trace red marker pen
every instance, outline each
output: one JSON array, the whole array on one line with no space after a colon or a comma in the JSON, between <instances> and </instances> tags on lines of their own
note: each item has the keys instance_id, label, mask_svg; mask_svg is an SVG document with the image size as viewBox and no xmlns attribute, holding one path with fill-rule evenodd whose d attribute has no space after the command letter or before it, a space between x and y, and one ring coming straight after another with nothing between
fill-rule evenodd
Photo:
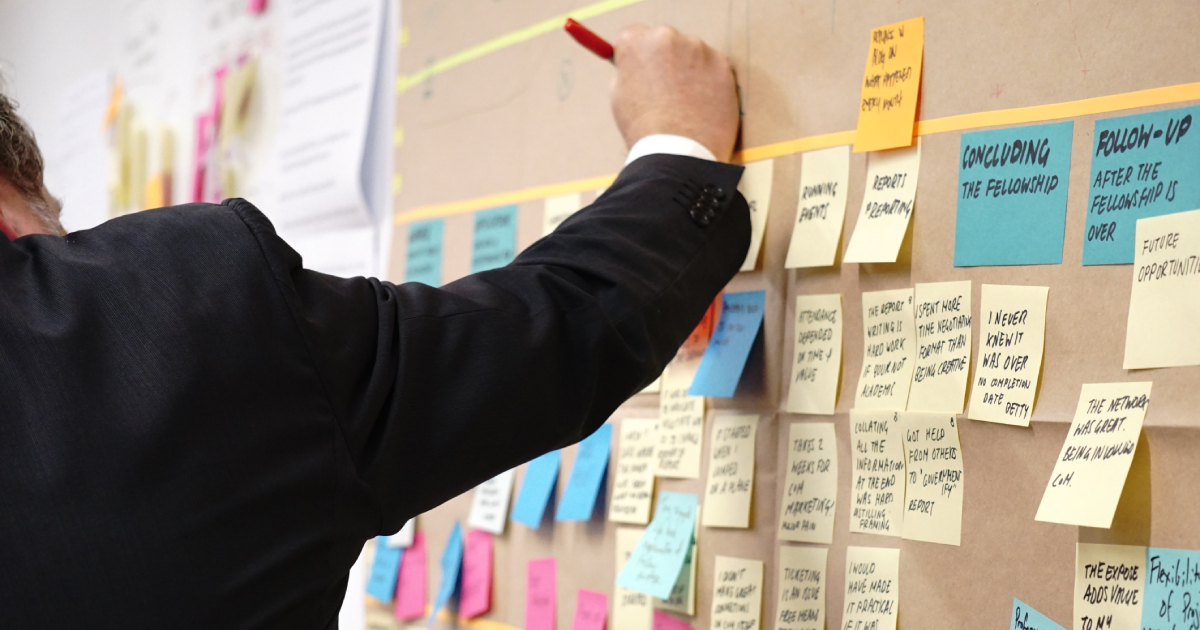
<instances>
[{"instance_id":1,"label":"red marker pen","mask_svg":"<svg viewBox=\"0 0 1200 630\"><path fill-rule=\"evenodd\" d=\"M614 50L612 45L582 25L571 18L567 18L564 28L576 41L602 58L612 62L614 55Z\"/></svg>"}]
</instances>

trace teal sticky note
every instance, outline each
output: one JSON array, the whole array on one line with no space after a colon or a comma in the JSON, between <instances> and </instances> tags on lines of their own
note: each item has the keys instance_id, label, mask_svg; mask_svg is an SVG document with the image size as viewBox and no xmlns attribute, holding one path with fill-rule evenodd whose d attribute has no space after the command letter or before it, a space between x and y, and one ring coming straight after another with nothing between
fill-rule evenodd
<instances>
[{"instance_id":1,"label":"teal sticky note","mask_svg":"<svg viewBox=\"0 0 1200 630\"><path fill-rule=\"evenodd\" d=\"M762 325L765 302L765 290L736 293L727 293L722 298L721 311L719 319L688 392L692 396L732 397L742 374L753 343Z\"/></svg>"},{"instance_id":2,"label":"teal sticky note","mask_svg":"<svg viewBox=\"0 0 1200 630\"><path fill-rule=\"evenodd\" d=\"M474 216L474 226L471 273L476 273L505 266L516 257L516 235L518 210L516 204L476 212Z\"/></svg>"},{"instance_id":3,"label":"teal sticky note","mask_svg":"<svg viewBox=\"0 0 1200 630\"><path fill-rule=\"evenodd\" d=\"M1200 129L1192 129L1194 117L1200 113L1200 105L1156 112L1099 120L1095 124L1083 256L1083 265L1124 264L1134 261L1136 221L1141 218L1157 216L1200 208L1200 177L1196 176L1200 166Z\"/></svg>"},{"instance_id":4,"label":"teal sticky note","mask_svg":"<svg viewBox=\"0 0 1200 630\"><path fill-rule=\"evenodd\" d=\"M396 589L398 574L404 549L388 547L388 536L378 536L376 540L376 551L366 589L367 593L379 601L386 604L391 604Z\"/></svg>"},{"instance_id":5,"label":"teal sticky note","mask_svg":"<svg viewBox=\"0 0 1200 630\"><path fill-rule=\"evenodd\" d=\"M456 520L441 559L441 579L432 612L427 621L427 627L431 627L436 619L441 609L445 607L457 590L464 551L464 539L460 523Z\"/></svg>"},{"instance_id":6,"label":"teal sticky note","mask_svg":"<svg viewBox=\"0 0 1200 630\"><path fill-rule=\"evenodd\" d=\"M654 517L617 578L616 585L662 599L668 599L678 579L693 541L698 500L696 495L661 491Z\"/></svg>"},{"instance_id":7,"label":"teal sticky note","mask_svg":"<svg viewBox=\"0 0 1200 630\"><path fill-rule=\"evenodd\" d=\"M1147 549L1146 576L1142 598L1143 603L1142 630L1180 630L1200 627L1200 552L1152 547Z\"/></svg>"},{"instance_id":8,"label":"teal sticky note","mask_svg":"<svg viewBox=\"0 0 1200 630\"><path fill-rule=\"evenodd\" d=\"M1010 625L1010 630L1063 630L1065 629L1015 597L1013 603L1013 612Z\"/></svg>"},{"instance_id":9,"label":"teal sticky note","mask_svg":"<svg viewBox=\"0 0 1200 630\"><path fill-rule=\"evenodd\" d=\"M966 133L961 136L954 260L954 266L1021 265L1058 264L1062 263L1068 184L1070 174L1073 122L1058 123Z\"/></svg>"},{"instance_id":10,"label":"teal sticky note","mask_svg":"<svg viewBox=\"0 0 1200 630\"><path fill-rule=\"evenodd\" d=\"M443 219L435 219L409 224L406 258L405 282L419 282L432 287L440 287L442 276Z\"/></svg>"},{"instance_id":11,"label":"teal sticky note","mask_svg":"<svg viewBox=\"0 0 1200 630\"><path fill-rule=\"evenodd\" d=\"M606 423L591 435L579 443L576 458L564 492L559 503L556 516L556 521L585 521L590 520L595 506L598 493L606 473L609 460L612 437L612 426Z\"/></svg>"},{"instance_id":12,"label":"teal sticky note","mask_svg":"<svg viewBox=\"0 0 1200 630\"><path fill-rule=\"evenodd\" d=\"M554 490L560 465L561 455L559 451L551 451L529 462L519 494L512 510L512 519L533 529L538 529L544 515L548 501Z\"/></svg>"}]
</instances>

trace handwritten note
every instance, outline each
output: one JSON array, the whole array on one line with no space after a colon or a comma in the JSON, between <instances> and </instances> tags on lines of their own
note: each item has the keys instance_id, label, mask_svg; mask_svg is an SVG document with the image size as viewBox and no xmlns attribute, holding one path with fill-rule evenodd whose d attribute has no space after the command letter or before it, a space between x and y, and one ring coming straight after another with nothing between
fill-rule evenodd
<instances>
[{"instance_id":1,"label":"handwritten note","mask_svg":"<svg viewBox=\"0 0 1200 630\"><path fill-rule=\"evenodd\" d=\"M544 203L543 224L543 236L549 235L565 220L583 207L580 192L546 198Z\"/></svg>"},{"instance_id":2,"label":"handwritten note","mask_svg":"<svg viewBox=\"0 0 1200 630\"><path fill-rule=\"evenodd\" d=\"M405 550L399 570L399 574L396 586L394 616L399 620L405 621L424 617L427 600L427 556L424 532L416 532L411 546Z\"/></svg>"},{"instance_id":3,"label":"handwritten note","mask_svg":"<svg viewBox=\"0 0 1200 630\"><path fill-rule=\"evenodd\" d=\"M717 555L715 559L713 596L710 623L711 630L759 630L761 626L761 613L763 574L763 565L761 561Z\"/></svg>"},{"instance_id":4,"label":"handwritten note","mask_svg":"<svg viewBox=\"0 0 1200 630\"><path fill-rule=\"evenodd\" d=\"M440 286L442 274L443 219L433 219L409 224L405 271L405 282L419 282L434 287Z\"/></svg>"},{"instance_id":5,"label":"handwritten note","mask_svg":"<svg viewBox=\"0 0 1200 630\"><path fill-rule=\"evenodd\" d=\"M868 56L862 87L860 106L854 148L854 152L873 151L911 145L915 129L915 118L922 72L924 24L923 16L872 30Z\"/></svg>"},{"instance_id":6,"label":"handwritten note","mask_svg":"<svg viewBox=\"0 0 1200 630\"><path fill-rule=\"evenodd\" d=\"M762 325L765 305L765 290L734 293L725 293L722 299L720 317L688 392L692 396L733 397L754 341Z\"/></svg>"},{"instance_id":7,"label":"handwritten note","mask_svg":"<svg viewBox=\"0 0 1200 630\"><path fill-rule=\"evenodd\" d=\"M1147 547L1077 543L1073 630L1125 629L1138 629L1143 613L1143 590L1145 578Z\"/></svg>"},{"instance_id":8,"label":"handwritten note","mask_svg":"<svg viewBox=\"0 0 1200 630\"><path fill-rule=\"evenodd\" d=\"M864 343L862 367L857 389L855 409L867 409L905 410L908 400L917 351L914 321L914 289L894 290L862 293Z\"/></svg>"},{"instance_id":9,"label":"handwritten note","mask_svg":"<svg viewBox=\"0 0 1200 630\"><path fill-rule=\"evenodd\" d=\"M367 594L384 604L389 604L393 601L393 597L396 587L399 570L404 550L403 548L394 548L387 545L387 537L380 536L376 538L375 552L371 572L368 579L366 588Z\"/></svg>"},{"instance_id":10,"label":"handwritten note","mask_svg":"<svg viewBox=\"0 0 1200 630\"><path fill-rule=\"evenodd\" d=\"M524 630L555 630L556 622L556 560L552 558L530 560L527 565L526 604Z\"/></svg>"},{"instance_id":11,"label":"handwritten note","mask_svg":"<svg viewBox=\"0 0 1200 630\"><path fill-rule=\"evenodd\" d=\"M773 175L773 159L747 163L738 188L749 204L751 221L751 240L747 255L740 271L752 271L756 268L769 212Z\"/></svg>"},{"instance_id":12,"label":"handwritten note","mask_svg":"<svg viewBox=\"0 0 1200 630\"><path fill-rule=\"evenodd\" d=\"M1200 624L1200 552L1196 551L1158 548L1148 548L1143 609L1141 623L1141 630L1179 630L1195 628Z\"/></svg>"},{"instance_id":13,"label":"handwritten note","mask_svg":"<svg viewBox=\"0 0 1200 630\"><path fill-rule=\"evenodd\" d=\"M835 263L843 226L848 193L850 150L848 145L803 153L801 157L801 174L796 216L784 268L800 268L830 266Z\"/></svg>"},{"instance_id":14,"label":"handwritten note","mask_svg":"<svg viewBox=\"0 0 1200 630\"><path fill-rule=\"evenodd\" d=\"M467 526L484 530L496 535L502 535L504 531L515 473L514 469L502 473L476 487L474 491Z\"/></svg>"},{"instance_id":15,"label":"handwritten note","mask_svg":"<svg viewBox=\"0 0 1200 630\"><path fill-rule=\"evenodd\" d=\"M759 416L755 415L737 415L733 416L719 416L714 420L708 475L708 480L701 525L708 527L748 528L755 467L755 439Z\"/></svg>"},{"instance_id":16,"label":"handwritten note","mask_svg":"<svg viewBox=\"0 0 1200 630\"><path fill-rule=\"evenodd\" d=\"M471 273L476 273L505 266L516 257L516 233L518 209L515 204L476 212L474 216L474 228Z\"/></svg>"},{"instance_id":17,"label":"handwritten note","mask_svg":"<svg viewBox=\"0 0 1200 630\"><path fill-rule=\"evenodd\" d=\"M613 606L612 625L613 629L650 630L652 625L653 611L651 596L615 584L613 588ZM644 530L637 528L617 528L616 533L616 563L615 574L620 575L642 536Z\"/></svg>"},{"instance_id":18,"label":"handwritten note","mask_svg":"<svg viewBox=\"0 0 1200 630\"><path fill-rule=\"evenodd\" d=\"M901 413L900 428L903 432L906 471L905 506L903 521L903 538L949 545L960 545L964 485L963 474L964 465L955 414L949 413L918 412Z\"/></svg>"},{"instance_id":19,"label":"handwritten note","mask_svg":"<svg viewBox=\"0 0 1200 630\"><path fill-rule=\"evenodd\" d=\"M849 525L852 532L897 536L902 534L904 494L905 461L902 430L899 412L851 409L850 413L851 435L853 450L852 512Z\"/></svg>"},{"instance_id":20,"label":"handwritten note","mask_svg":"<svg viewBox=\"0 0 1200 630\"><path fill-rule=\"evenodd\" d=\"M833 423L794 422L790 425L789 432L787 467L778 535L779 540L832 544L835 511L837 503L837 482L838 466L835 428Z\"/></svg>"},{"instance_id":21,"label":"handwritten note","mask_svg":"<svg viewBox=\"0 0 1200 630\"><path fill-rule=\"evenodd\" d=\"M676 357L667 367L662 377L662 390L660 394L660 412L655 431L657 438L655 474L662 477L679 478L699 478L705 415L705 397L688 395L699 361L699 354L694 358Z\"/></svg>"},{"instance_id":22,"label":"handwritten note","mask_svg":"<svg viewBox=\"0 0 1200 630\"><path fill-rule=\"evenodd\" d=\"M970 366L972 313L970 281L935 283L918 283L915 287L915 317L917 352L913 379L907 405L908 411L925 411L958 414L963 411Z\"/></svg>"},{"instance_id":23,"label":"handwritten note","mask_svg":"<svg viewBox=\"0 0 1200 630\"><path fill-rule=\"evenodd\" d=\"M1036 514L1035 520L1101 528L1110 528L1134 456L1149 401L1152 383L1148 382L1084 384L1074 418Z\"/></svg>"},{"instance_id":24,"label":"handwritten note","mask_svg":"<svg viewBox=\"0 0 1200 630\"><path fill-rule=\"evenodd\" d=\"M843 314L840 294L802 295L796 298L792 370L787 402L787 412L832 415L835 411L841 365L841 354L843 342Z\"/></svg>"},{"instance_id":25,"label":"handwritten note","mask_svg":"<svg viewBox=\"0 0 1200 630\"><path fill-rule=\"evenodd\" d=\"M487 612L490 608L491 598L493 551L493 539L491 533L481 530L471 530L467 532L462 568L462 579L459 615L464 618L474 618Z\"/></svg>"},{"instance_id":26,"label":"handwritten note","mask_svg":"<svg viewBox=\"0 0 1200 630\"><path fill-rule=\"evenodd\" d=\"M777 614L776 630L825 630L827 548L784 545L780 548Z\"/></svg>"},{"instance_id":27,"label":"handwritten note","mask_svg":"<svg viewBox=\"0 0 1200 630\"><path fill-rule=\"evenodd\" d=\"M428 625L431 626L441 610L445 607L457 590L464 550L464 541L461 527L458 521L455 522L441 559L441 577L432 610L428 620Z\"/></svg>"},{"instance_id":28,"label":"handwritten note","mask_svg":"<svg viewBox=\"0 0 1200 630\"><path fill-rule=\"evenodd\" d=\"M1194 175L1200 168L1200 133L1192 129L1194 119L1200 112L1200 105L1101 120L1095 123L1088 204L1083 255L1083 265L1121 264L1133 262L1135 249L1135 223L1140 219L1200 208L1200 183Z\"/></svg>"},{"instance_id":29,"label":"handwritten note","mask_svg":"<svg viewBox=\"0 0 1200 630\"><path fill-rule=\"evenodd\" d=\"M918 140L914 147L873 154L869 156L866 189L854 231L845 253L844 263L895 263L914 208L920 163L921 144Z\"/></svg>"},{"instance_id":30,"label":"handwritten note","mask_svg":"<svg viewBox=\"0 0 1200 630\"><path fill-rule=\"evenodd\" d=\"M1015 597L1013 603L1013 612L1010 625L1010 630L1063 630L1065 629L1039 612Z\"/></svg>"},{"instance_id":31,"label":"handwritten note","mask_svg":"<svg viewBox=\"0 0 1200 630\"><path fill-rule=\"evenodd\" d=\"M662 599L668 599L677 580L693 540L698 500L696 495L662 491L659 496L658 506L654 517L616 581L617 585Z\"/></svg>"},{"instance_id":32,"label":"handwritten note","mask_svg":"<svg viewBox=\"0 0 1200 630\"><path fill-rule=\"evenodd\" d=\"M1061 264L1062 258L1072 141L1073 122L1067 122L965 133L961 138L954 260L954 266Z\"/></svg>"},{"instance_id":33,"label":"handwritten note","mask_svg":"<svg viewBox=\"0 0 1200 630\"><path fill-rule=\"evenodd\" d=\"M416 530L416 522L414 518L408 520L396 534L387 537L387 546L392 547L407 548L413 545L414 538Z\"/></svg>"},{"instance_id":34,"label":"handwritten note","mask_svg":"<svg viewBox=\"0 0 1200 630\"><path fill-rule=\"evenodd\" d=\"M1028 427L1035 397L1044 347L1046 309L1048 293L1048 287L993 285L984 284L981 291L981 315L982 323L974 385L972 389L968 417L973 419Z\"/></svg>"},{"instance_id":35,"label":"handwritten note","mask_svg":"<svg viewBox=\"0 0 1200 630\"><path fill-rule=\"evenodd\" d=\"M691 616L695 614L696 585L698 566L696 562L697 554L697 546L695 535L698 531L698 522L694 531L692 544L686 556L678 577L672 588L670 596L664 599L652 598L652 606L657 610L673 611Z\"/></svg>"},{"instance_id":36,"label":"handwritten note","mask_svg":"<svg viewBox=\"0 0 1200 630\"><path fill-rule=\"evenodd\" d=\"M899 549L849 546L846 553L846 572L843 621L841 627L847 629L896 630L899 593Z\"/></svg>"},{"instance_id":37,"label":"handwritten note","mask_svg":"<svg viewBox=\"0 0 1200 630\"><path fill-rule=\"evenodd\" d=\"M665 612L658 610L654 610L653 617L653 630L693 630L692 626L684 622Z\"/></svg>"},{"instance_id":38,"label":"handwritten note","mask_svg":"<svg viewBox=\"0 0 1200 630\"><path fill-rule=\"evenodd\" d=\"M552 451L537 458L528 463L521 489L512 511L512 519L533 529L538 529L545 514L547 504L555 488L561 457L560 451Z\"/></svg>"},{"instance_id":39,"label":"handwritten note","mask_svg":"<svg viewBox=\"0 0 1200 630\"><path fill-rule=\"evenodd\" d=\"M590 520L597 502L599 490L606 476L612 440L612 425L607 423L579 443L573 468L559 505L556 517L557 521L583 521Z\"/></svg>"},{"instance_id":40,"label":"handwritten note","mask_svg":"<svg viewBox=\"0 0 1200 630\"><path fill-rule=\"evenodd\" d=\"M578 589L577 593L575 613L573 619L572 630L605 630L608 610L608 598L605 594L585 589Z\"/></svg>"},{"instance_id":41,"label":"handwritten note","mask_svg":"<svg viewBox=\"0 0 1200 630\"><path fill-rule=\"evenodd\" d=\"M655 447L657 440L655 429L656 420L627 418L621 421L619 447L613 489L607 520L614 522L644 524L649 522L654 483Z\"/></svg>"},{"instance_id":42,"label":"handwritten note","mask_svg":"<svg viewBox=\"0 0 1200 630\"><path fill-rule=\"evenodd\" d=\"M1131 297L1129 305L1123 368L1130 369L1200 365L1200 327L1193 325L1194 314L1200 311L1200 210L1137 220Z\"/></svg>"}]
</instances>

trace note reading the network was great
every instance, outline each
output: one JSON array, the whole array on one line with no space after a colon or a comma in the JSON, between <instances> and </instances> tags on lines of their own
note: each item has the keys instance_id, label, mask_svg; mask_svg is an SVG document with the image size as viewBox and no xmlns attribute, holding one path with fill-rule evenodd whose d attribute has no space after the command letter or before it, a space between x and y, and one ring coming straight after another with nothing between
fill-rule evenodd
<instances>
[{"instance_id":1,"label":"note reading the network was great","mask_svg":"<svg viewBox=\"0 0 1200 630\"><path fill-rule=\"evenodd\" d=\"M921 144L918 140L914 147L872 154L869 158L865 193L853 234L845 252L844 263L895 263L897 258L914 209L920 164Z\"/></svg>"},{"instance_id":2,"label":"note reading the network was great","mask_svg":"<svg viewBox=\"0 0 1200 630\"><path fill-rule=\"evenodd\" d=\"M710 619L710 630L760 630L763 576L763 565L761 561L723 556L718 555L715 559L713 592Z\"/></svg>"},{"instance_id":3,"label":"note reading the network was great","mask_svg":"<svg viewBox=\"0 0 1200 630\"><path fill-rule=\"evenodd\" d=\"M963 473L964 466L955 414L949 413L918 412L906 412L901 415L900 427L903 433L906 473L906 487L904 499L903 538L957 546L961 544L961 528L964 486Z\"/></svg>"},{"instance_id":4,"label":"note reading the network was great","mask_svg":"<svg viewBox=\"0 0 1200 630\"><path fill-rule=\"evenodd\" d=\"M606 475L610 454L612 438L612 424L606 423L578 444L575 461L566 487L560 500L556 516L556 521L586 521L591 519L598 497L599 491Z\"/></svg>"},{"instance_id":5,"label":"note reading the network was great","mask_svg":"<svg viewBox=\"0 0 1200 630\"><path fill-rule=\"evenodd\" d=\"M633 630L651 630L652 625L653 609L650 595L625 588L616 583L613 588L613 602L612 627ZM616 563L615 574L620 575L645 531L639 528L617 528L615 548L616 554Z\"/></svg>"},{"instance_id":6,"label":"note reading the network was great","mask_svg":"<svg viewBox=\"0 0 1200 630\"><path fill-rule=\"evenodd\" d=\"M443 219L426 220L409 224L405 272L405 282L419 282L432 287L440 286L442 277Z\"/></svg>"},{"instance_id":7,"label":"note reading the network was great","mask_svg":"<svg viewBox=\"0 0 1200 630\"><path fill-rule=\"evenodd\" d=\"M508 514L508 509L515 473L514 469L502 473L476 487L474 491L467 526L484 530L496 535L503 535Z\"/></svg>"},{"instance_id":8,"label":"note reading the network was great","mask_svg":"<svg viewBox=\"0 0 1200 630\"><path fill-rule=\"evenodd\" d=\"M1077 543L1077 553L1074 598L1073 630L1124 629L1138 629L1142 618L1147 548L1140 546L1131 546Z\"/></svg>"},{"instance_id":9,"label":"note reading the network was great","mask_svg":"<svg viewBox=\"0 0 1200 630\"><path fill-rule=\"evenodd\" d=\"M1014 597L1013 604L1013 612L1010 625L1010 630L1066 630L1025 603Z\"/></svg>"},{"instance_id":10,"label":"note reading the network was great","mask_svg":"<svg viewBox=\"0 0 1200 630\"><path fill-rule=\"evenodd\" d=\"M657 438L654 428L657 420L627 418L621 421L616 468L608 515L608 521L643 525L649 522L654 483L655 449Z\"/></svg>"},{"instance_id":11,"label":"note reading the network was great","mask_svg":"<svg viewBox=\"0 0 1200 630\"><path fill-rule=\"evenodd\" d=\"M908 411L927 411L957 414L963 411L970 364L972 318L970 281L935 283L918 283L915 287L915 318L917 353L912 383L907 405Z\"/></svg>"},{"instance_id":12,"label":"note reading the network was great","mask_svg":"<svg viewBox=\"0 0 1200 630\"><path fill-rule=\"evenodd\" d=\"M801 175L796 216L784 268L800 268L830 266L835 263L843 226L848 193L850 146L840 146L804 153L801 157Z\"/></svg>"},{"instance_id":13,"label":"note reading the network was great","mask_svg":"<svg viewBox=\"0 0 1200 630\"><path fill-rule=\"evenodd\" d=\"M870 409L904 410L908 400L917 350L913 308L914 296L913 288L862 293L864 343L862 368L856 392L855 409Z\"/></svg>"},{"instance_id":14,"label":"note reading the network was great","mask_svg":"<svg viewBox=\"0 0 1200 630\"><path fill-rule=\"evenodd\" d=\"M752 271L756 268L769 212L773 177L773 158L747 164L737 189L743 194L750 208L751 228L751 239L746 258L739 271Z\"/></svg>"},{"instance_id":15,"label":"note reading the network was great","mask_svg":"<svg viewBox=\"0 0 1200 630\"><path fill-rule=\"evenodd\" d=\"M862 86L854 148L855 152L871 151L911 146L915 130L915 119L922 73L924 32L924 18L919 17L874 29L871 33L869 51Z\"/></svg>"},{"instance_id":16,"label":"note reading the network was great","mask_svg":"<svg viewBox=\"0 0 1200 630\"><path fill-rule=\"evenodd\" d=\"M617 585L662 599L669 598L683 566L687 553L691 549L694 536L698 499L696 495L662 491L659 495L658 505L653 519L616 580Z\"/></svg>"},{"instance_id":17,"label":"note reading the network was great","mask_svg":"<svg viewBox=\"0 0 1200 630\"><path fill-rule=\"evenodd\" d=\"M836 436L834 423L793 422L790 426L787 448L788 456L778 535L779 540L828 544L832 544L835 511L837 502L837 480L838 470Z\"/></svg>"},{"instance_id":18,"label":"note reading the network was great","mask_svg":"<svg viewBox=\"0 0 1200 630\"><path fill-rule=\"evenodd\" d=\"M1147 559L1143 609L1141 624L1142 630L1178 630L1195 628L1200 622L1200 551L1159 548L1148 548L1146 555Z\"/></svg>"},{"instance_id":19,"label":"note reading the network was great","mask_svg":"<svg viewBox=\"0 0 1200 630\"><path fill-rule=\"evenodd\" d=\"M968 418L1028 427L1034 402L1043 354L1048 288L1031 286L985 285L981 289L981 332Z\"/></svg>"},{"instance_id":20,"label":"note reading the network was great","mask_svg":"<svg viewBox=\"0 0 1200 630\"><path fill-rule=\"evenodd\" d=\"M721 301L720 316L687 394L695 396L733 397L755 340L762 325L765 307L765 290L723 294Z\"/></svg>"},{"instance_id":21,"label":"note reading the network was great","mask_svg":"<svg viewBox=\"0 0 1200 630\"><path fill-rule=\"evenodd\" d=\"M714 421L706 491L701 522L706 527L748 528L754 477L756 432L759 419L758 415L717 416Z\"/></svg>"},{"instance_id":22,"label":"note reading the network was great","mask_svg":"<svg viewBox=\"0 0 1200 630\"><path fill-rule=\"evenodd\" d=\"M1200 365L1200 328L1194 324L1195 313L1200 312L1200 210L1137 220L1131 296L1129 305L1123 368L1132 369Z\"/></svg>"},{"instance_id":23,"label":"note reading the network was great","mask_svg":"<svg viewBox=\"0 0 1200 630\"><path fill-rule=\"evenodd\" d=\"M903 438L899 412L851 409L850 414L852 449L853 448L852 510L849 526L851 532L898 536L902 533L905 493L905 463Z\"/></svg>"},{"instance_id":24,"label":"note reading the network was great","mask_svg":"<svg viewBox=\"0 0 1200 630\"><path fill-rule=\"evenodd\" d=\"M803 295L796 298L792 370L787 402L787 412L832 415L835 411L841 367L841 356L843 340L843 313L840 293L823 295Z\"/></svg>"},{"instance_id":25,"label":"note reading the network was great","mask_svg":"<svg viewBox=\"0 0 1200 630\"><path fill-rule=\"evenodd\" d=\"M780 547L777 613L776 630L825 630L827 548L785 545Z\"/></svg>"},{"instance_id":26,"label":"note reading the network was great","mask_svg":"<svg viewBox=\"0 0 1200 630\"><path fill-rule=\"evenodd\" d=\"M470 272L476 273L505 266L515 258L516 252L517 219L518 209L516 205L509 205L476 212L474 218L473 246Z\"/></svg>"},{"instance_id":27,"label":"note reading the network was great","mask_svg":"<svg viewBox=\"0 0 1200 630\"><path fill-rule=\"evenodd\" d=\"M1149 400L1152 382L1127 382L1083 385L1074 418L1043 495L1035 520L1101 528L1110 528L1138 442Z\"/></svg>"},{"instance_id":28,"label":"note reading the network was great","mask_svg":"<svg viewBox=\"0 0 1200 630\"><path fill-rule=\"evenodd\" d=\"M582 208L581 194L577 192L558 196L549 197L544 200L543 226L542 235L546 236L553 232L561 223Z\"/></svg>"},{"instance_id":29,"label":"note reading the network was great","mask_svg":"<svg viewBox=\"0 0 1200 630\"><path fill-rule=\"evenodd\" d=\"M899 593L899 549L849 546L846 552L846 571L843 622L840 628L853 629L896 630Z\"/></svg>"}]
</instances>

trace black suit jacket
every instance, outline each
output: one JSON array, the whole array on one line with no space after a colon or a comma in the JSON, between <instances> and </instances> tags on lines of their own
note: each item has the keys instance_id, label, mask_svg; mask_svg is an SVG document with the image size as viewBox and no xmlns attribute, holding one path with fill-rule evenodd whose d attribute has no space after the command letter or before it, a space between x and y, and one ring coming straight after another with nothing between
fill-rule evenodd
<instances>
[{"instance_id":1,"label":"black suit jacket","mask_svg":"<svg viewBox=\"0 0 1200 630\"><path fill-rule=\"evenodd\" d=\"M333 277L303 269L300 257L279 238L266 218L246 201L190 205L130 215L64 238L33 235L0 246L0 628L334 628L349 569L369 537L396 532L407 519L537 455L578 441L602 424L616 407L658 375L717 293L735 274L746 253L750 227L746 201L735 192L742 168L682 157L648 156L627 167L607 193L503 268L473 275L441 287Z\"/></svg>"}]
</instances>

